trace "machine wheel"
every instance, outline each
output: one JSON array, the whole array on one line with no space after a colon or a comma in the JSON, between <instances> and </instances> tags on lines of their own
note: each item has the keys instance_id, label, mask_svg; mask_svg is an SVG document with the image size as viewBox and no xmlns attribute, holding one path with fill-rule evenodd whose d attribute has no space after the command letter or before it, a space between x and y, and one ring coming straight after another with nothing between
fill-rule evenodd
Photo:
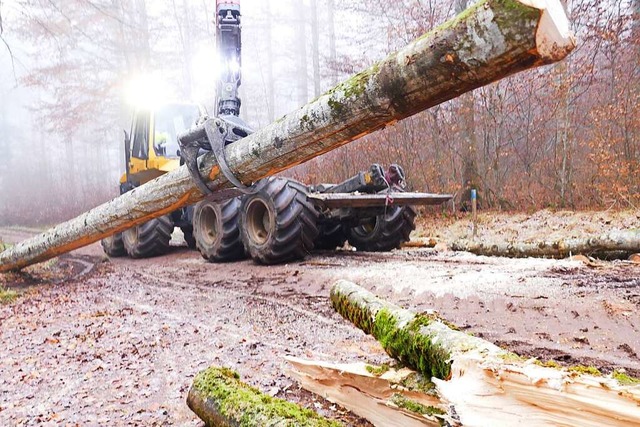
<instances>
[{"instance_id":1,"label":"machine wheel","mask_svg":"<svg viewBox=\"0 0 640 427\"><path fill-rule=\"evenodd\" d=\"M121 257L126 255L127 253L123 243L122 237L122 233L117 233L103 239L102 238L101 244L104 251L108 256L113 257Z\"/></svg>"},{"instance_id":2,"label":"machine wheel","mask_svg":"<svg viewBox=\"0 0 640 427\"><path fill-rule=\"evenodd\" d=\"M334 250L338 247L342 247L346 241L347 237L344 231L342 224L330 225L332 224L322 224L319 228L319 234L314 244L315 249Z\"/></svg>"},{"instance_id":3,"label":"machine wheel","mask_svg":"<svg viewBox=\"0 0 640 427\"><path fill-rule=\"evenodd\" d=\"M240 223L242 239L245 249L255 261L264 264L273 264L302 258L313 249L315 240L318 234L317 220L318 214L314 206L307 198L308 187L298 182L282 178L269 178L257 183L257 193L245 196L242 202Z\"/></svg>"},{"instance_id":4,"label":"machine wheel","mask_svg":"<svg viewBox=\"0 0 640 427\"><path fill-rule=\"evenodd\" d=\"M415 227L414 221L416 214L412 207L408 206L396 206L388 208L386 214L381 215L371 218L360 225L347 229L347 235L350 244L361 251L373 251L377 252L388 251L399 248L402 243L409 241L409 236L411 232Z\"/></svg>"},{"instance_id":5,"label":"machine wheel","mask_svg":"<svg viewBox=\"0 0 640 427\"><path fill-rule=\"evenodd\" d=\"M245 258L244 249L240 235L239 222L241 201L238 197L221 203L217 203L205 200L200 202L195 206L193 219L194 227L194 234L197 247L203 257L207 260L213 262L219 262L232 261Z\"/></svg>"},{"instance_id":6,"label":"machine wheel","mask_svg":"<svg viewBox=\"0 0 640 427\"><path fill-rule=\"evenodd\" d=\"M122 238L126 251L131 258L142 258L165 254L169 249L169 242L174 228L174 224L170 216L163 216L151 220L143 224L127 230L122 233Z\"/></svg>"},{"instance_id":7,"label":"machine wheel","mask_svg":"<svg viewBox=\"0 0 640 427\"><path fill-rule=\"evenodd\" d=\"M189 249L195 249L196 247L196 240L194 236L193 227L191 226L189 227L181 227L181 231L183 232L185 242L186 242Z\"/></svg>"}]
</instances>

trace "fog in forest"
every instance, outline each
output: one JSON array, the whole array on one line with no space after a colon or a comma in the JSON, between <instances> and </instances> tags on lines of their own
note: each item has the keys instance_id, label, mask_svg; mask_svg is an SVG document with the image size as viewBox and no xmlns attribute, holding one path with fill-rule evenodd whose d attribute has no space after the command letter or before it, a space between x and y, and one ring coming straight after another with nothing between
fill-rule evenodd
<instances>
[{"instance_id":1,"label":"fog in forest","mask_svg":"<svg viewBox=\"0 0 640 427\"><path fill-rule=\"evenodd\" d=\"M640 201L640 0L568 0L566 6L580 44L566 61L513 76L436 107L286 172L308 183L339 181L375 162L403 164L412 189L461 194L464 183L472 182L479 190L483 207L510 210L537 208L637 207ZM157 101L182 100L199 102L214 114L216 75L214 1L190 0L1 0L0 13L0 225L44 226L63 221L116 196L124 164L123 130L130 130L137 85L154 84ZM381 59L473 3L462 0L243 0L242 101L242 117L257 130L323 93L342 80Z\"/></svg>"}]
</instances>

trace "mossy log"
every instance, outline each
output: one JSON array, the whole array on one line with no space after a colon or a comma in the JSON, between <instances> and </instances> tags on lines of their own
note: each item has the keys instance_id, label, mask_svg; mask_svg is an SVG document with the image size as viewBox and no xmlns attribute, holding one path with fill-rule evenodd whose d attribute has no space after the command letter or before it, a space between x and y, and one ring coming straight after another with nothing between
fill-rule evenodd
<instances>
[{"instance_id":1,"label":"mossy log","mask_svg":"<svg viewBox=\"0 0 640 427\"><path fill-rule=\"evenodd\" d=\"M471 252L478 255L510 257L514 258L535 257L560 259L580 254L609 259L615 258L625 259L631 255L640 251L640 230L629 230L625 231L613 231L605 235L576 237L550 241L543 241L513 242L482 239L472 240L460 240L453 242L451 246L453 250Z\"/></svg>"},{"instance_id":2,"label":"mossy log","mask_svg":"<svg viewBox=\"0 0 640 427\"><path fill-rule=\"evenodd\" d=\"M429 32L370 68L352 77L308 104L249 136L225 147L225 155L230 168L243 183L251 183L304 162L419 112L517 72L563 59L576 45L560 0L481 0L476 4L450 21ZM194 184L187 170L184 166L10 249L0 253L0 272L19 269L89 244L111 235L201 200L203 195ZM209 153L200 157L199 168L210 188L217 191L232 187L220 171L213 154Z\"/></svg>"},{"instance_id":3,"label":"mossy log","mask_svg":"<svg viewBox=\"0 0 640 427\"><path fill-rule=\"evenodd\" d=\"M293 403L278 399L262 393L258 390L242 382L236 372L226 368L210 367L196 375L187 398L187 403L190 409L210 427L270 426L275 427L339 427L344 424L324 418L313 411L301 407Z\"/></svg>"},{"instance_id":4,"label":"mossy log","mask_svg":"<svg viewBox=\"0 0 640 427\"><path fill-rule=\"evenodd\" d=\"M489 342L457 330L434 313L417 314L378 298L368 291L348 281L337 281L331 289L331 300L335 310L365 332L374 336L389 355L433 381L435 387L433 393L442 401L438 408L448 408L442 418L451 423L472 426L503 425L528 425L633 426L640 425L640 382L617 373L607 376L600 375L595 369L564 368L542 364L533 359L524 359Z\"/></svg>"}]
</instances>

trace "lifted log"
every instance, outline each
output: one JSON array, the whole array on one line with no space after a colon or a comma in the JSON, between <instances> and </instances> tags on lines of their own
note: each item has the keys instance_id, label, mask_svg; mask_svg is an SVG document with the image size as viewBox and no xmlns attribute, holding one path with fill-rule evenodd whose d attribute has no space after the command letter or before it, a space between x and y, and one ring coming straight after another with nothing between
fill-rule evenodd
<instances>
[{"instance_id":1,"label":"lifted log","mask_svg":"<svg viewBox=\"0 0 640 427\"><path fill-rule=\"evenodd\" d=\"M477 240L459 240L452 243L452 250L471 252L478 255L511 257L515 258L534 257L561 259L580 254L605 258L626 258L635 253L640 252L640 230L629 230L627 231L614 231L604 235L578 238L570 238L553 241L516 242Z\"/></svg>"},{"instance_id":2,"label":"lifted log","mask_svg":"<svg viewBox=\"0 0 640 427\"><path fill-rule=\"evenodd\" d=\"M325 419L309 409L305 409L293 403L271 397L240 381L238 374L231 370L224 368L211 367L197 374L187 397L187 403L190 409L210 427L262 426L293 427L341 427L341 423Z\"/></svg>"},{"instance_id":3,"label":"lifted log","mask_svg":"<svg viewBox=\"0 0 640 427\"><path fill-rule=\"evenodd\" d=\"M576 46L560 0L482 0L466 11L368 69L354 76L300 109L289 114L265 128L226 147L225 154L229 167L243 183L250 183L309 160L395 122L472 90L517 72L563 59ZM46 260L199 201L203 197L184 166L71 220L0 253L0 272L20 269L28 265ZM208 152L199 159L199 170L211 190L223 190L232 186L220 171L213 154Z\"/></svg>"},{"instance_id":4,"label":"lifted log","mask_svg":"<svg viewBox=\"0 0 640 427\"><path fill-rule=\"evenodd\" d=\"M374 336L389 355L434 381L434 393L441 401L437 408L446 408L446 414L442 415L449 423L470 426L505 425L562 425L599 426L605 425L628 426L640 426L640 381L615 372L609 376L602 376L595 368L546 366L532 359L526 360L489 342L457 330L433 313L417 314L380 299L361 287L346 281L338 281L331 288L331 300L336 311L365 332ZM301 384L314 384L311 380Z\"/></svg>"}]
</instances>

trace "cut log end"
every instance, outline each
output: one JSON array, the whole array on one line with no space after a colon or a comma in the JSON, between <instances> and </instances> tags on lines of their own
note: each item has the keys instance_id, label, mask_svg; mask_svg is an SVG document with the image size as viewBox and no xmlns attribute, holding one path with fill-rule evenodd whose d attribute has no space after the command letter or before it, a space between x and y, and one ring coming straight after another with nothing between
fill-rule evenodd
<instances>
[{"instance_id":1,"label":"cut log end","mask_svg":"<svg viewBox=\"0 0 640 427\"><path fill-rule=\"evenodd\" d=\"M560 0L517 0L521 3L541 10L541 16L536 33L536 43L537 51L543 62L548 63L556 62L567 56L576 46L576 39L570 28L570 24L563 6Z\"/></svg>"}]
</instances>

